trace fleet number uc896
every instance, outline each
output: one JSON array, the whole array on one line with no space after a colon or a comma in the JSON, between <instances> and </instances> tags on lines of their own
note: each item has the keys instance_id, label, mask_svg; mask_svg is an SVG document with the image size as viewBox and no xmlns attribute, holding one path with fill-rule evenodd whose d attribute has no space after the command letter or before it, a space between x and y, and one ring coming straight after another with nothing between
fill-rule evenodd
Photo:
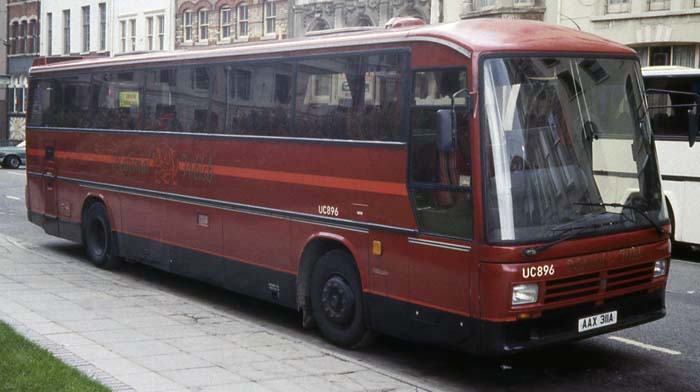
<instances>
[{"instance_id":1,"label":"fleet number uc896","mask_svg":"<svg viewBox=\"0 0 700 392\"><path fill-rule=\"evenodd\" d=\"M539 277L553 276L555 273L554 265L546 265L526 267L522 268L522 275L524 279L534 278Z\"/></svg>"}]
</instances>

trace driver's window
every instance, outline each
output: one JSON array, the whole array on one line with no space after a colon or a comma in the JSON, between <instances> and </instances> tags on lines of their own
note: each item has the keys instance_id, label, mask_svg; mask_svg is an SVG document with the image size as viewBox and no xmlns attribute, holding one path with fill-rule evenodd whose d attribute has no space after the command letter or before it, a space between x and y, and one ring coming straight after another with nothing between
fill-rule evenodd
<instances>
[{"instance_id":1,"label":"driver's window","mask_svg":"<svg viewBox=\"0 0 700 392\"><path fill-rule=\"evenodd\" d=\"M426 233L455 237L468 238L472 236L471 168L470 149L469 116L466 109L466 95L467 78L466 69L414 71L413 99L411 107L411 154L409 183L414 204L419 228ZM438 110L451 109L455 108L456 129L452 148L446 150L438 146Z\"/></svg>"}]
</instances>

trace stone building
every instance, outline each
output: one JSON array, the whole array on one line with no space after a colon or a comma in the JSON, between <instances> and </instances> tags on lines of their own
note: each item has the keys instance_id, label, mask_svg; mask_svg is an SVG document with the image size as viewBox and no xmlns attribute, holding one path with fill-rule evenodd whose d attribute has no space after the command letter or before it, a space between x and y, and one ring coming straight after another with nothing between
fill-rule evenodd
<instances>
[{"instance_id":1,"label":"stone building","mask_svg":"<svg viewBox=\"0 0 700 392\"><path fill-rule=\"evenodd\" d=\"M635 48L638 52L643 65L677 65L700 68L700 0L603 0L596 2L590 2L574 0L563 0L559 3L551 0L545 20L552 23L556 23L590 32Z\"/></svg>"},{"instance_id":2,"label":"stone building","mask_svg":"<svg viewBox=\"0 0 700 392\"><path fill-rule=\"evenodd\" d=\"M142 0L113 0L112 18L113 32L111 36L112 44L112 53L117 54L133 52L162 51L172 50L174 41L173 37L174 29L175 0L150 0L146 2Z\"/></svg>"},{"instance_id":3,"label":"stone building","mask_svg":"<svg viewBox=\"0 0 700 392\"><path fill-rule=\"evenodd\" d=\"M42 0L42 35L41 56L70 56L109 55L111 51L111 39L112 33L110 19L112 7L112 0Z\"/></svg>"},{"instance_id":4,"label":"stone building","mask_svg":"<svg viewBox=\"0 0 700 392\"><path fill-rule=\"evenodd\" d=\"M8 50L7 72L9 76L9 83L7 91L8 140L13 141L24 141L26 124L25 117L27 102L27 76L28 70L39 53L39 28L40 2L36 0L8 0L7 4Z\"/></svg>"},{"instance_id":5,"label":"stone building","mask_svg":"<svg viewBox=\"0 0 700 392\"><path fill-rule=\"evenodd\" d=\"M394 17L417 17L427 23L431 23L431 0L297 0L293 6L293 16L291 20L293 36L302 36L311 31L330 29L339 29L349 27L374 26L382 26L390 19ZM440 13L436 12L436 23L441 20Z\"/></svg>"},{"instance_id":6,"label":"stone building","mask_svg":"<svg viewBox=\"0 0 700 392\"><path fill-rule=\"evenodd\" d=\"M509 19L518 19L543 20L547 4L550 0L463 0L459 12L462 19L482 17L491 17Z\"/></svg>"},{"instance_id":7,"label":"stone building","mask_svg":"<svg viewBox=\"0 0 700 392\"><path fill-rule=\"evenodd\" d=\"M286 0L176 0L175 38L175 48L215 45L221 45L260 40L271 40L284 38L288 37L288 4Z\"/></svg>"}]
</instances>

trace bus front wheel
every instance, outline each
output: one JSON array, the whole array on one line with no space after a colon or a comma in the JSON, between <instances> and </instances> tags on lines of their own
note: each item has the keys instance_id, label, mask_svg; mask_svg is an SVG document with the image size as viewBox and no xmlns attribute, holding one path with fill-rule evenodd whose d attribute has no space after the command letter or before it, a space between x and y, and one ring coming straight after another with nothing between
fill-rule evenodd
<instances>
[{"instance_id":1,"label":"bus front wheel","mask_svg":"<svg viewBox=\"0 0 700 392\"><path fill-rule=\"evenodd\" d=\"M311 277L311 301L312 313L317 324L323 335L330 341L339 346L351 348L359 347L368 343L372 335L366 325L360 278L351 255L342 250L331 250L319 258L314 267Z\"/></svg>"},{"instance_id":2,"label":"bus front wheel","mask_svg":"<svg viewBox=\"0 0 700 392\"><path fill-rule=\"evenodd\" d=\"M117 253L106 207L101 202L96 202L89 207L84 215L83 228L85 249L88 257L97 267L107 269L112 269L117 267L121 264L121 260Z\"/></svg>"}]
</instances>

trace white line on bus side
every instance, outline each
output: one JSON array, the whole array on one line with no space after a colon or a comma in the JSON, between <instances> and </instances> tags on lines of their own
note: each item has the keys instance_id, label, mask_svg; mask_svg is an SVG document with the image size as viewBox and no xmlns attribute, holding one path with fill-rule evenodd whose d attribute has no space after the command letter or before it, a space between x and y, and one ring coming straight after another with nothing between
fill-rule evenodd
<instances>
[{"instance_id":1,"label":"white line on bus side","mask_svg":"<svg viewBox=\"0 0 700 392\"><path fill-rule=\"evenodd\" d=\"M608 339L614 340L619 342L638 347L648 350L652 351L656 351L667 354L672 355L681 355L681 352L669 349L648 344L629 339L621 337L615 336L609 336Z\"/></svg>"},{"instance_id":2,"label":"white line on bus side","mask_svg":"<svg viewBox=\"0 0 700 392\"><path fill-rule=\"evenodd\" d=\"M14 196L6 195L5 197L8 199L13 200L17 200L17 201L21 200L21 198Z\"/></svg>"}]
</instances>

